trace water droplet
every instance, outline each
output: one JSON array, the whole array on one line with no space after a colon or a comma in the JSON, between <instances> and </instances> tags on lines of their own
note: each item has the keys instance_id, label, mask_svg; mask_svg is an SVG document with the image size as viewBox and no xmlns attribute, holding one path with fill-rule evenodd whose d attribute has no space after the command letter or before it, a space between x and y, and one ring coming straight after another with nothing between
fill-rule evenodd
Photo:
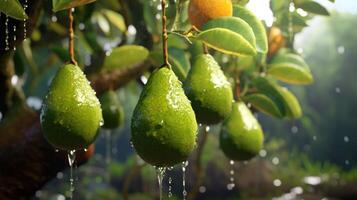
<instances>
[{"instance_id":1,"label":"water droplet","mask_svg":"<svg viewBox=\"0 0 357 200\"><path fill-rule=\"evenodd\" d=\"M291 132L294 134L298 133L299 130L297 126L293 126L291 129Z\"/></svg>"},{"instance_id":2,"label":"water droplet","mask_svg":"<svg viewBox=\"0 0 357 200\"><path fill-rule=\"evenodd\" d=\"M350 141L348 136L344 136L344 142L347 143Z\"/></svg>"},{"instance_id":3,"label":"water droplet","mask_svg":"<svg viewBox=\"0 0 357 200\"><path fill-rule=\"evenodd\" d=\"M350 164L350 161L349 160L345 160L345 164L348 165Z\"/></svg>"},{"instance_id":4,"label":"water droplet","mask_svg":"<svg viewBox=\"0 0 357 200\"><path fill-rule=\"evenodd\" d=\"M27 35L27 19L24 19L23 27L24 31L23 37L24 41L26 41ZM25 0L24 5L24 13L23 13L25 17L26 13L26 11L28 6L27 2L28 4L28 0Z\"/></svg>"},{"instance_id":5,"label":"water droplet","mask_svg":"<svg viewBox=\"0 0 357 200\"><path fill-rule=\"evenodd\" d=\"M84 148L84 152L87 152L89 150L86 148Z\"/></svg>"},{"instance_id":6,"label":"water droplet","mask_svg":"<svg viewBox=\"0 0 357 200\"><path fill-rule=\"evenodd\" d=\"M234 168L234 164L235 164L234 160L230 160L229 165L230 163L230 171L229 173L230 177L229 181L230 181L227 185L227 189L229 190L233 190L235 186L235 180L234 175L235 173Z\"/></svg>"},{"instance_id":7,"label":"water droplet","mask_svg":"<svg viewBox=\"0 0 357 200\"><path fill-rule=\"evenodd\" d=\"M345 52L345 47L344 46L340 46L337 48L337 52L340 54L344 54Z\"/></svg>"},{"instance_id":8,"label":"water droplet","mask_svg":"<svg viewBox=\"0 0 357 200\"><path fill-rule=\"evenodd\" d=\"M63 173L62 172L58 172L56 176L57 179L63 179Z\"/></svg>"},{"instance_id":9,"label":"water droplet","mask_svg":"<svg viewBox=\"0 0 357 200\"><path fill-rule=\"evenodd\" d=\"M168 197L171 198L172 196L172 179L173 178L169 177L168 182Z\"/></svg>"},{"instance_id":10,"label":"water droplet","mask_svg":"<svg viewBox=\"0 0 357 200\"><path fill-rule=\"evenodd\" d=\"M55 149L55 152L58 153L59 151L59 149Z\"/></svg>"},{"instance_id":11,"label":"water droplet","mask_svg":"<svg viewBox=\"0 0 357 200\"><path fill-rule=\"evenodd\" d=\"M9 50L9 29L8 31L9 18L6 14L5 17L5 50Z\"/></svg>"},{"instance_id":12,"label":"water droplet","mask_svg":"<svg viewBox=\"0 0 357 200\"><path fill-rule=\"evenodd\" d=\"M273 182L273 185L276 187L280 187L282 184L281 180L277 179L276 178Z\"/></svg>"},{"instance_id":13,"label":"water droplet","mask_svg":"<svg viewBox=\"0 0 357 200\"><path fill-rule=\"evenodd\" d=\"M206 126L205 131L208 133L210 130L210 126Z\"/></svg>"},{"instance_id":14,"label":"water droplet","mask_svg":"<svg viewBox=\"0 0 357 200\"><path fill-rule=\"evenodd\" d=\"M267 151L263 149L261 150L260 150L259 154L262 158L266 157L267 153Z\"/></svg>"},{"instance_id":15,"label":"water droplet","mask_svg":"<svg viewBox=\"0 0 357 200\"><path fill-rule=\"evenodd\" d=\"M341 89L338 87L336 87L335 90L336 93L339 94L341 93Z\"/></svg>"},{"instance_id":16,"label":"water droplet","mask_svg":"<svg viewBox=\"0 0 357 200\"><path fill-rule=\"evenodd\" d=\"M272 160L272 162L274 165L278 165L280 161L278 157L274 157Z\"/></svg>"},{"instance_id":17,"label":"water droplet","mask_svg":"<svg viewBox=\"0 0 357 200\"><path fill-rule=\"evenodd\" d=\"M205 193L206 191L206 187L204 186L200 186L199 189L200 194L201 193Z\"/></svg>"}]
</instances>

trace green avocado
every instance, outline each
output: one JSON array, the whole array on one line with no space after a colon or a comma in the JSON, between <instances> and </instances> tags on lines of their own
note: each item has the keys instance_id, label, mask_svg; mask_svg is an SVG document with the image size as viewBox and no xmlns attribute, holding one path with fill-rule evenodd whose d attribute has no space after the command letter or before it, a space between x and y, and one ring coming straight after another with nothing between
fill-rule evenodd
<instances>
[{"instance_id":1,"label":"green avocado","mask_svg":"<svg viewBox=\"0 0 357 200\"><path fill-rule=\"evenodd\" d=\"M137 152L141 158L150 164L159 167L172 166L186 160L194 148L197 130L197 125L195 115L189 101L185 95L180 82L172 70L168 69L166 66L153 72L142 92L133 114L131 125L132 142Z\"/></svg>"},{"instance_id":2,"label":"green avocado","mask_svg":"<svg viewBox=\"0 0 357 200\"><path fill-rule=\"evenodd\" d=\"M223 72L218 64L211 55L207 54L202 54L197 56L184 84L185 93L192 103L192 106L196 114L197 119L198 123L209 125L216 124L222 121L229 116L232 108L233 96L231 84L228 81Z\"/></svg>"},{"instance_id":3,"label":"green avocado","mask_svg":"<svg viewBox=\"0 0 357 200\"><path fill-rule=\"evenodd\" d=\"M86 148L96 139L102 121L102 113L99 102L94 91L80 68L74 65L69 64L60 68L53 80L44 101L41 112L41 123L45 138L56 148L64 150L76 150Z\"/></svg>"},{"instance_id":4,"label":"green avocado","mask_svg":"<svg viewBox=\"0 0 357 200\"><path fill-rule=\"evenodd\" d=\"M254 116L246 105L243 102L233 103L232 113L223 123L222 128L220 134L220 147L223 151L226 156L230 159L238 161L245 161L250 159L257 155L263 146L264 135L260 125Z\"/></svg>"},{"instance_id":5,"label":"green avocado","mask_svg":"<svg viewBox=\"0 0 357 200\"><path fill-rule=\"evenodd\" d=\"M101 95L100 100L102 107L102 111L104 122L103 127L107 129L113 129L117 128L123 124L124 118L124 113L123 108L116 93L115 92L110 90Z\"/></svg>"}]
</instances>

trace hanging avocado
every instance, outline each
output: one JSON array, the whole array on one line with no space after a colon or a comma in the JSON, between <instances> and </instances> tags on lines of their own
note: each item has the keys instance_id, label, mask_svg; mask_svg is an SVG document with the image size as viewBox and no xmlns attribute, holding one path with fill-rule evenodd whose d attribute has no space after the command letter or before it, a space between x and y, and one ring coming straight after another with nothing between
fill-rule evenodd
<instances>
[{"instance_id":1,"label":"hanging avocado","mask_svg":"<svg viewBox=\"0 0 357 200\"><path fill-rule=\"evenodd\" d=\"M143 90L133 114L131 126L132 133L132 142L137 152L142 159L151 164L158 167L172 166L186 160L189 155L194 148L197 130L197 125L195 115L189 101L185 95L180 82L172 71L166 67L164 67L153 72Z\"/></svg>"},{"instance_id":2,"label":"hanging avocado","mask_svg":"<svg viewBox=\"0 0 357 200\"><path fill-rule=\"evenodd\" d=\"M95 140L101 123L102 123L102 113L99 101L85 76L79 67L71 64L69 64L60 68L53 80L50 86L48 93L45 97L41 112L41 122L45 138L56 148L64 150L76 150L86 148Z\"/></svg>"},{"instance_id":3,"label":"hanging avocado","mask_svg":"<svg viewBox=\"0 0 357 200\"><path fill-rule=\"evenodd\" d=\"M113 91L110 90L101 95L100 100L102 106L102 110L104 122L103 127L107 129L113 129L117 128L123 124L124 118L124 113L123 108L120 101L119 100L117 94Z\"/></svg>"},{"instance_id":4,"label":"hanging avocado","mask_svg":"<svg viewBox=\"0 0 357 200\"><path fill-rule=\"evenodd\" d=\"M227 80L223 72L218 64L211 55L207 54L203 54L196 57L194 64L191 69L184 84L184 87L186 94L192 103L192 106L196 114L197 120L200 123L208 125L215 124L219 123L226 118L230 114L232 107L233 97L231 85Z\"/></svg>"},{"instance_id":5,"label":"hanging avocado","mask_svg":"<svg viewBox=\"0 0 357 200\"><path fill-rule=\"evenodd\" d=\"M264 136L260 125L254 116L248 108L243 102L233 103L232 113L223 123L222 128L220 134L220 147L228 158L233 160L240 161L245 161L250 159L257 155L261 149L263 145Z\"/></svg>"}]
</instances>

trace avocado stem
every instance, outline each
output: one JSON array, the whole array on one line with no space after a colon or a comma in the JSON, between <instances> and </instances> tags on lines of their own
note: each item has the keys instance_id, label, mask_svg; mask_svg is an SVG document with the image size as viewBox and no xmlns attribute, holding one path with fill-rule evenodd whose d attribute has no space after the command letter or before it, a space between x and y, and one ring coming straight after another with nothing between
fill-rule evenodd
<instances>
[{"instance_id":1,"label":"avocado stem","mask_svg":"<svg viewBox=\"0 0 357 200\"><path fill-rule=\"evenodd\" d=\"M77 63L75 59L74 46L74 37L73 22L74 20L72 10L74 8L70 8L69 10L68 8L69 25L68 31L69 35L69 51L70 63L77 66Z\"/></svg>"},{"instance_id":2,"label":"avocado stem","mask_svg":"<svg viewBox=\"0 0 357 200\"><path fill-rule=\"evenodd\" d=\"M161 2L162 12L162 31L163 49L163 53L164 65L161 67L169 67L167 68L171 69L171 65L169 63L168 43L168 36L167 25L166 8L166 0L162 0Z\"/></svg>"}]
</instances>

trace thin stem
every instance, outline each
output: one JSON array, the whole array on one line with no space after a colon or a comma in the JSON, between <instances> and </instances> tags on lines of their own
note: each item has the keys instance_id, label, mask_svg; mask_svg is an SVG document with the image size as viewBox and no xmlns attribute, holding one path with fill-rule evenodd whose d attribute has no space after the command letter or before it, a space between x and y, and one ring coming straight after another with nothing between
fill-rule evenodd
<instances>
[{"instance_id":1,"label":"thin stem","mask_svg":"<svg viewBox=\"0 0 357 200\"><path fill-rule=\"evenodd\" d=\"M69 24L69 51L70 63L74 65L77 65L77 63L75 59L74 46L74 36L73 23L74 19L73 17L72 8L70 8L69 10L68 8Z\"/></svg>"},{"instance_id":2,"label":"thin stem","mask_svg":"<svg viewBox=\"0 0 357 200\"><path fill-rule=\"evenodd\" d=\"M161 2L162 12L162 31L163 49L163 55L164 63L163 67L167 67L171 69L171 65L169 63L168 43L168 36L167 25L166 8L166 0L162 0Z\"/></svg>"},{"instance_id":3,"label":"thin stem","mask_svg":"<svg viewBox=\"0 0 357 200\"><path fill-rule=\"evenodd\" d=\"M209 54L208 48L206 44L202 44L202 46L204 54Z\"/></svg>"}]
</instances>

